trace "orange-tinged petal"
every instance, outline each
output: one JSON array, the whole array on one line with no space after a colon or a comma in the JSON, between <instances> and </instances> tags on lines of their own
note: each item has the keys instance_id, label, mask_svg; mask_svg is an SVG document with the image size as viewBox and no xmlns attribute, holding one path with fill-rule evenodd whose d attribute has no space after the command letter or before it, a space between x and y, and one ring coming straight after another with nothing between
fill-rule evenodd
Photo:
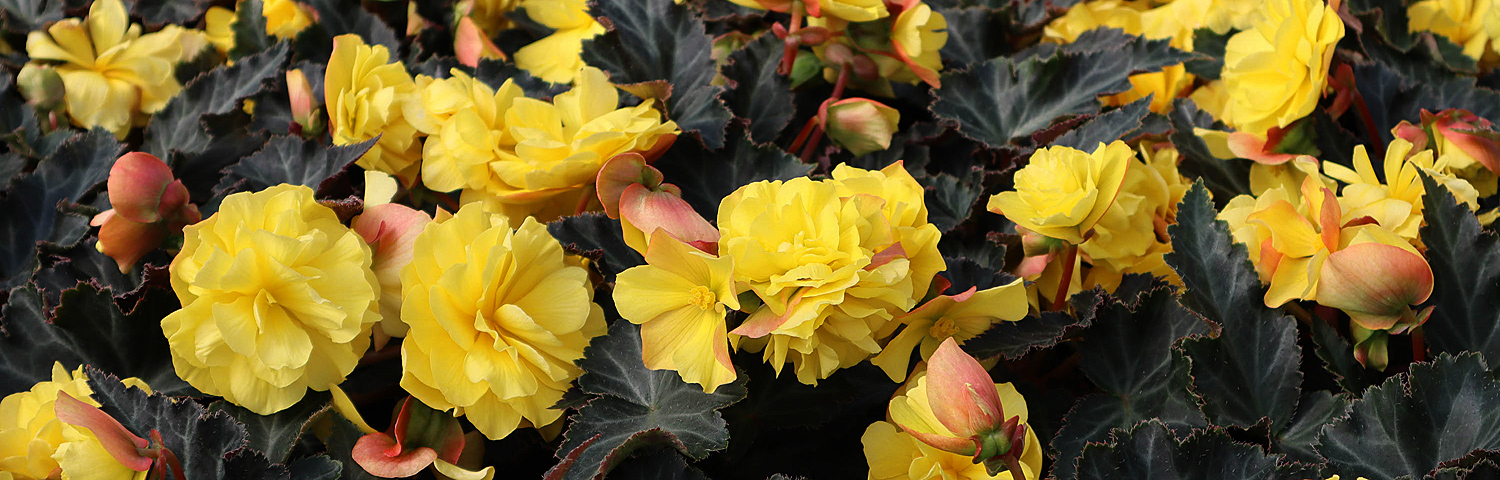
<instances>
[{"instance_id":1,"label":"orange-tinged petal","mask_svg":"<svg viewBox=\"0 0 1500 480\"><path fill-rule=\"evenodd\" d=\"M1409 306L1425 302L1434 289L1434 278L1429 264L1419 255L1396 246L1377 243L1359 243L1329 255L1321 269L1317 297L1319 304L1344 310L1364 327L1373 330L1384 330L1394 326Z\"/></svg>"},{"instance_id":2,"label":"orange-tinged petal","mask_svg":"<svg viewBox=\"0 0 1500 480\"><path fill-rule=\"evenodd\" d=\"M97 437L104 448L115 460L135 471L148 471L154 461L150 458L141 456L138 449L143 449L149 446L148 442L130 432L115 419L96 407L80 401L67 392L60 390L54 406L59 420L75 426L88 429Z\"/></svg>"},{"instance_id":3,"label":"orange-tinged petal","mask_svg":"<svg viewBox=\"0 0 1500 480\"><path fill-rule=\"evenodd\" d=\"M927 382L928 401L936 418L957 435L967 437L991 431L1000 426L1005 420L1005 412L988 373L974 358L962 350L954 340L949 338L940 345L928 363Z\"/></svg>"}]
</instances>

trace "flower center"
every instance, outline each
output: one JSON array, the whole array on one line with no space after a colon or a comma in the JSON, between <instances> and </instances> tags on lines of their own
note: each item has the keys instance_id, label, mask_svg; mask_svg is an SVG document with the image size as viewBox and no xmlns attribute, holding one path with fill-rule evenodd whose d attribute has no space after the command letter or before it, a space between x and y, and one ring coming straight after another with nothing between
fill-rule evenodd
<instances>
[{"instance_id":1,"label":"flower center","mask_svg":"<svg viewBox=\"0 0 1500 480\"><path fill-rule=\"evenodd\" d=\"M693 287L690 291L691 299L691 304L703 310L707 310L713 307L716 302L716 295L708 288L702 285Z\"/></svg>"},{"instance_id":2,"label":"flower center","mask_svg":"<svg viewBox=\"0 0 1500 480\"><path fill-rule=\"evenodd\" d=\"M959 332L959 329L955 322L950 319L942 318L937 321L929 330L929 335L934 338L939 339L944 339L950 337Z\"/></svg>"}]
</instances>

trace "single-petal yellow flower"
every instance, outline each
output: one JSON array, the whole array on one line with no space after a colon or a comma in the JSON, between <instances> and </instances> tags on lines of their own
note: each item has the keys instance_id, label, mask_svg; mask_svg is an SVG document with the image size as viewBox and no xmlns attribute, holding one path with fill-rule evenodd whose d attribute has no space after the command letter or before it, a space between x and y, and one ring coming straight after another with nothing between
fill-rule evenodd
<instances>
[{"instance_id":1,"label":"single-petal yellow flower","mask_svg":"<svg viewBox=\"0 0 1500 480\"><path fill-rule=\"evenodd\" d=\"M1008 284L979 291L974 287L956 295L941 295L895 320L905 326L871 362L883 369L893 381L905 381L912 350L917 348L923 360L930 358L944 339L953 338L959 344L982 333L1002 321L1018 321L1025 317L1029 308L1026 290L1020 278Z\"/></svg>"},{"instance_id":2,"label":"single-petal yellow flower","mask_svg":"<svg viewBox=\"0 0 1500 480\"><path fill-rule=\"evenodd\" d=\"M170 344L177 375L202 391L266 416L286 408L303 398L309 388L323 392L343 381L368 348L372 326L379 321L378 304L379 284L371 268L372 250L358 234L341 224L334 211L316 202L309 187L282 184L256 193L237 193L225 198L217 214L184 229L184 246L170 265L171 283L183 307L162 319L162 328Z\"/></svg>"},{"instance_id":3,"label":"single-petal yellow flower","mask_svg":"<svg viewBox=\"0 0 1500 480\"><path fill-rule=\"evenodd\" d=\"M1253 28L1236 34L1230 38L1226 46L1222 79L1227 98L1221 120L1241 131L1262 134L1273 127L1285 127L1312 112L1326 87L1334 47L1344 34L1343 22L1334 10L1322 0L1268 0L1262 4Z\"/></svg>"},{"instance_id":4,"label":"single-petal yellow flower","mask_svg":"<svg viewBox=\"0 0 1500 480\"><path fill-rule=\"evenodd\" d=\"M868 426L861 439L869 471L867 478L871 480L982 480L1011 479L1010 472L1003 472L996 476L990 476L982 463L975 463L971 457L947 452L925 444L888 421L878 421Z\"/></svg>"},{"instance_id":5,"label":"single-petal yellow flower","mask_svg":"<svg viewBox=\"0 0 1500 480\"><path fill-rule=\"evenodd\" d=\"M617 276L614 298L621 317L641 326L643 361L648 368L676 370L685 382L701 384L705 392L711 392L721 385L735 381L737 375L729 357L727 329L724 319L728 311L740 309L733 279L734 262L732 257L715 257L674 239L664 230L658 229L653 232L645 257L648 264L629 268Z\"/></svg>"},{"instance_id":6,"label":"single-petal yellow flower","mask_svg":"<svg viewBox=\"0 0 1500 480\"><path fill-rule=\"evenodd\" d=\"M54 362L51 373L51 380L36 383L29 390L15 393L0 399L0 478L19 480L47 480L59 466L57 455L65 445L70 449L82 449L84 445L76 434L79 428L61 421L56 417L54 405L60 392L66 392L73 397L95 407L101 405L91 397L92 393L81 366L70 374L60 363ZM100 451L99 455L81 457L112 463L115 467L101 470L94 473L121 473L114 469L122 469L134 474L103 451L95 438L92 445ZM133 376L122 381L127 385L140 388L149 393L151 388ZM64 478L80 478L79 472L91 472L87 469L65 468L62 472ZM132 476L94 476L111 480L126 480Z\"/></svg>"},{"instance_id":7,"label":"single-petal yellow flower","mask_svg":"<svg viewBox=\"0 0 1500 480\"><path fill-rule=\"evenodd\" d=\"M1342 190L1340 201L1346 208L1343 218L1344 222L1367 217L1405 239L1415 241L1419 239L1418 230L1423 222L1423 196L1425 189L1418 172L1423 171L1445 186L1461 201L1477 210L1478 192L1468 182L1446 173L1444 166L1435 161L1431 150L1412 152L1412 143L1398 137L1388 146L1383 164L1384 184L1377 175L1367 151L1363 145L1356 146L1354 152L1354 170L1329 162L1322 164L1326 174L1347 184Z\"/></svg>"},{"instance_id":8,"label":"single-petal yellow flower","mask_svg":"<svg viewBox=\"0 0 1500 480\"><path fill-rule=\"evenodd\" d=\"M1116 141L1108 145L1101 144L1091 153L1063 146L1044 148L1033 153L1029 163L1015 174L1015 190L998 193L990 198L986 209L1005 216L1017 225L1042 235L1062 240L1076 245L1081 243L1114 202L1135 154L1124 142Z\"/></svg>"},{"instance_id":9,"label":"single-petal yellow flower","mask_svg":"<svg viewBox=\"0 0 1500 480\"><path fill-rule=\"evenodd\" d=\"M378 142L356 162L359 166L396 175L409 184L415 179L422 156L422 144L417 141L417 129L404 119L403 104L415 91L415 83L401 62L389 63L390 52L382 45L368 46L358 35L347 34L336 37L325 75L324 91L333 143L339 145L357 144L380 136Z\"/></svg>"},{"instance_id":10,"label":"single-petal yellow flower","mask_svg":"<svg viewBox=\"0 0 1500 480\"><path fill-rule=\"evenodd\" d=\"M402 319L410 328L402 345L403 364L402 387L428 406L466 416L487 438L501 439L520 426L545 426L559 419L563 411L551 409L581 372L574 364L592 338L606 333L602 309L592 301L593 291L588 271L565 255L559 242L549 235L545 226L528 217L513 228L507 217L485 211L480 204L467 204L450 218L429 223L415 241L413 258L401 272L403 292Z\"/></svg>"},{"instance_id":11,"label":"single-petal yellow flower","mask_svg":"<svg viewBox=\"0 0 1500 480\"><path fill-rule=\"evenodd\" d=\"M312 17L305 6L292 0L262 0L262 14L266 20L266 34L281 39L289 39L293 38L312 23ZM235 10L219 7L211 7L205 14L205 32L207 40L219 51L226 54L236 46L234 26L237 22L238 3Z\"/></svg>"},{"instance_id":12,"label":"single-petal yellow flower","mask_svg":"<svg viewBox=\"0 0 1500 480\"><path fill-rule=\"evenodd\" d=\"M34 62L58 63L56 68L66 88L67 111L73 124L84 128L103 127L123 139L136 122L144 123L144 115L158 111L182 89L174 76L175 67L185 52L178 39L185 30L172 26L155 33L143 34L141 25L131 23L121 0L99 0L90 5L88 19L69 18L54 23L44 31L32 31L27 38L27 52Z\"/></svg>"}]
</instances>

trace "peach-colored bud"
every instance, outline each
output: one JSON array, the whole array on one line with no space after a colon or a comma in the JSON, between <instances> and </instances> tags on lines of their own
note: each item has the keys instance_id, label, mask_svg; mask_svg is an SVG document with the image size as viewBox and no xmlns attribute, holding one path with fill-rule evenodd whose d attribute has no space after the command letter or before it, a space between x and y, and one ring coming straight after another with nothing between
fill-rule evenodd
<instances>
[{"instance_id":1,"label":"peach-colored bud","mask_svg":"<svg viewBox=\"0 0 1500 480\"><path fill-rule=\"evenodd\" d=\"M1415 153L1427 149L1428 136L1425 130L1420 126L1411 124L1407 121L1403 120L1391 131L1394 137L1404 139L1412 144L1411 152Z\"/></svg>"},{"instance_id":2,"label":"peach-colored bud","mask_svg":"<svg viewBox=\"0 0 1500 480\"><path fill-rule=\"evenodd\" d=\"M470 17L462 17L459 22L455 36L455 54L461 64L471 67L477 67L479 60L483 58L502 59L506 57L491 40L485 32L476 25Z\"/></svg>"},{"instance_id":3,"label":"peach-colored bud","mask_svg":"<svg viewBox=\"0 0 1500 480\"><path fill-rule=\"evenodd\" d=\"M718 230L710 224L685 201L671 192L653 191L640 184L629 185L620 197L619 210L626 243L644 255L653 232L660 229L675 239L711 254L717 254Z\"/></svg>"},{"instance_id":4,"label":"peach-colored bud","mask_svg":"<svg viewBox=\"0 0 1500 480\"><path fill-rule=\"evenodd\" d=\"M1372 242L1352 245L1329 255L1322 265L1318 282L1317 300L1322 305L1340 309L1350 314L1353 321L1370 330L1386 330L1396 326L1405 317L1412 317L1410 305L1419 304L1427 300L1434 288L1434 278L1430 266L1420 255L1396 246Z\"/></svg>"},{"instance_id":5,"label":"peach-colored bud","mask_svg":"<svg viewBox=\"0 0 1500 480\"><path fill-rule=\"evenodd\" d=\"M952 337L944 340L929 360L927 373L928 401L937 420L959 437L981 436L1001 428L1005 421L1004 410L993 381L986 370L971 356L962 350Z\"/></svg>"},{"instance_id":6,"label":"peach-colored bud","mask_svg":"<svg viewBox=\"0 0 1500 480\"><path fill-rule=\"evenodd\" d=\"M95 249L116 261L118 267L122 273L128 273L138 261L148 253L157 248L169 233L168 228L160 223L146 223L136 222L117 214L113 209L101 213L93 218L89 225L101 227Z\"/></svg>"},{"instance_id":7,"label":"peach-colored bud","mask_svg":"<svg viewBox=\"0 0 1500 480\"><path fill-rule=\"evenodd\" d=\"M54 405L55 416L64 423L87 429L96 436L107 453L121 464L134 471L143 472L150 470L154 459L142 455L141 451L150 446L147 441L133 434L116 420L98 408L78 400L65 391L58 391L58 397Z\"/></svg>"},{"instance_id":8,"label":"peach-colored bud","mask_svg":"<svg viewBox=\"0 0 1500 480\"><path fill-rule=\"evenodd\" d=\"M1423 122L1438 142L1439 154L1458 153L1446 151L1450 148L1455 148L1493 172L1500 173L1500 132L1495 131L1491 122L1466 110L1458 109L1448 109L1435 114L1422 111Z\"/></svg>"},{"instance_id":9,"label":"peach-colored bud","mask_svg":"<svg viewBox=\"0 0 1500 480\"><path fill-rule=\"evenodd\" d=\"M378 432L365 435L357 441L350 456L369 473L384 478L403 478L413 476L438 460L456 464L466 443L461 426L455 418L426 406L412 397L407 397L387 433Z\"/></svg>"},{"instance_id":10,"label":"peach-colored bud","mask_svg":"<svg viewBox=\"0 0 1500 480\"><path fill-rule=\"evenodd\" d=\"M1228 134L1228 147L1237 157L1251 160L1266 165L1281 165L1299 156L1297 154L1283 153L1277 153L1273 151L1280 136L1274 133L1278 129L1274 129L1266 135L1261 135L1248 132L1233 132Z\"/></svg>"},{"instance_id":11,"label":"peach-colored bud","mask_svg":"<svg viewBox=\"0 0 1500 480\"><path fill-rule=\"evenodd\" d=\"M611 218L619 219L619 202L626 188L634 184L642 184L648 189L659 190L664 178L660 171L649 165L641 153L627 152L611 158L602 166L597 175L595 184L597 194L606 213Z\"/></svg>"},{"instance_id":12,"label":"peach-colored bud","mask_svg":"<svg viewBox=\"0 0 1500 480\"><path fill-rule=\"evenodd\" d=\"M403 265L410 260L412 254L411 249L417 236L432 218L426 213L403 205L387 203L368 208L351 222L351 228L365 239L372 248L374 257L373 261L377 270L382 263L393 262Z\"/></svg>"},{"instance_id":13,"label":"peach-colored bud","mask_svg":"<svg viewBox=\"0 0 1500 480\"><path fill-rule=\"evenodd\" d=\"M899 112L881 103L872 100L860 98L852 98L835 102L825 101L819 112L819 119L829 138L834 142L857 156L887 149L899 123Z\"/></svg>"},{"instance_id":14,"label":"peach-colored bud","mask_svg":"<svg viewBox=\"0 0 1500 480\"><path fill-rule=\"evenodd\" d=\"M315 112L319 105L310 84L305 75L300 69L291 69L286 72L286 77L288 88L289 101L294 121L306 130L315 130L313 125Z\"/></svg>"},{"instance_id":15,"label":"peach-colored bud","mask_svg":"<svg viewBox=\"0 0 1500 480\"><path fill-rule=\"evenodd\" d=\"M153 155L141 152L130 152L119 158L113 165L107 183L108 194L113 207L119 215L137 222L148 223L160 221L172 211L182 207L187 201L188 193L183 185L175 180L170 167Z\"/></svg>"}]
</instances>

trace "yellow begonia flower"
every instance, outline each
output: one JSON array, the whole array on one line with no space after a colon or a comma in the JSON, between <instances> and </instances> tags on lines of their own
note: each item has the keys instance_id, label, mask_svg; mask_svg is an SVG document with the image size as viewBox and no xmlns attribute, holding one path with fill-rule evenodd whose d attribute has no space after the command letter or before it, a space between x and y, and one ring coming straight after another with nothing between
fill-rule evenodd
<instances>
[{"instance_id":1,"label":"yellow begonia flower","mask_svg":"<svg viewBox=\"0 0 1500 480\"><path fill-rule=\"evenodd\" d=\"M262 0L262 13L266 20L266 33L279 39L291 39L314 22L305 6L293 0Z\"/></svg>"},{"instance_id":2,"label":"yellow begonia flower","mask_svg":"<svg viewBox=\"0 0 1500 480\"><path fill-rule=\"evenodd\" d=\"M1383 166L1384 184L1377 175L1364 145L1356 146L1354 152L1354 170L1330 162L1324 163L1325 174L1348 184L1342 189L1340 201L1346 208L1343 218L1344 222L1366 217L1405 239L1415 241L1419 239L1418 230L1423 222L1423 196L1425 189L1418 172L1424 171L1450 190L1459 200L1474 209L1478 208L1478 193L1468 182L1445 173L1445 166L1434 161L1432 150L1425 150L1412 154L1412 143L1397 137L1387 148Z\"/></svg>"},{"instance_id":3,"label":"yellow begonia flower","mask_svg":"<svg viewBox=\"0 0 1500 480\"><path fill-rule=\"evenodd\" d=\"M62 433L66 441L58 447L52 458L59 464L62 480L146 480L150 471L135 471L116 460L104 446L95 433L86 428L75 427L68 429L64 429Z\"/></svg>"},{"instance_id":4,"label":"yellow begonia flower","mask_svg":"<svg viewBox=\"0 0 1500 480\"><path fill-rule=\"evenodd\" d=\"M585 65L581 57L582 41L604 33L606 29L588 13L586 0L523 0L521 6L532 20L555 30L552 34L523 47L514 54L517 66L546 81L553 83L572 83Z\"/></svg>"},{"instance_id":5,"label":"yellow begonia flower","mask_svg":"<svg viewBox=\"0 0 1500 480\"><path fill-rule=\"evenodd\" d=\"M1069 8L1064 15L1055 19L1046 26L1043 34L1045 39L1061 43L1071 43L1084 33L1101 27L1120 29L1127 33L1139 35L1143 31L1141 11L1115 0L1105 0L1092 2L1080 2Z\"/></svg>"},{"instance_id":6,"label":"yellow begonia flower","mask_svg":"<svg viewBox=\"0 0 1500 480\"><path fill-rule=\"evenodd\" d=\"M960 344L980 334L1002 321L1018 321L1025 317L1029 308L1022 279L1017 279L1009 284L978 291L975 287L956 295L941 295L895 320L904 327L871 362L884 370L893 381L905 381L912 350L917 347L923 360L929 359L944 339L953 338Z\"/></svg>"},{"instance_id":7,"label":"yellow begonia flower","mask_svg":"<svg viewBox=\"0 0 1500 480\"><path fill-rule=\"evenodd\" d=\"M733 333L750 338L739 338L739 347L764 353L764 359L778 371L788 362L793 364L800 382L814 384L838 369L853 366L878 351L880 333L895 329L887 323L897 314L907 311L926 290L916 291L914 286L931 284L931 275L945 268L928 250L935 252L936 229L927 225L919 187L897 174L901 168L882 170L883 179L854 169L835 174L860 181L796 179L784 182L757 182L742 187L722 201L719 209L720 253L735 258L735 277L765 302ZM885 184L894 178L899 188Z\"/></svg>"},{"instance_id":8,"label":"yellow begonia flower","mask_svg":"<svg viewBox=\"0 0 1500 480\"><path fill-rule=\"evenodd\" d=\"M44 31L32 31L27 38L27 52L34 62L57 62L56 68L65 85L67 110L73 124L84 128L103 127L123 139L136 122L144 123L144 115L161 110L181 89L174 75L175 65L181 60L184 50L179 38L185 30L171 25L159 32L143 34L141 25L131 23L121 0L98 0L91 5L87 19L68 18L54 23Z\"/></svg>"},{"instance_id":9,"label":"yellow begonia flower","mask_svg":"<svg viewBox=\"0 0 1500 480\"><path fill-rule=\"evenodd\" d=\"M19 480L42 480L50 478L52 473L59 468L63 447L74 452L97 450L97 455L70 455L74 458L98 461L102 467L114 466L96 470L75 468L73 462L63 462L62 478L95 478L111 480L122 480L133 478L117 470L133 475L138 473L128 469L104 452L97 439L92 440L92 450L86 448L88 434L80 436L77 427L61 421L56 417L54 405L60 392L66 392L73 397L95 407L101 405L91 397L92 393L81 366L70 374L59 362L54 362L51 372L51 380L36 383L27 391L17 392L0 399L0 478ZM140 388L149 393L151 388L137 378L131 377L122 381L127 385Z\"/></svg>"},{"instance_id":10,"label":"yellow begonia flower","mask_svg":"<svg viewBox=\"0 0 1500 480\"><path fill-rule=\"evenodd\" d=\"M869 56L877 65L880 77L890 81L901 82L915 85L924 80L937 87L937 72L943 68L940 51L948 42L947 21L942 14L933 10L928 4L917 1L904 8L895 18L890 35L891 46L895 51L896 56L876 55ZM824 69L825 80L836 81L838 73L836 65ZM827 22L816 22L809 18L809 26Z\"/></svg>"},{"instance_id":11,"label":"yellow begonia flower","mask_svg":"<svg viewBox=\"0 0 1500 480\"><path fill-rule=\"evenodd\" d=\"M325 97L333 143L337 145L355 144L379 137L377 143L356 162L362 168L394 174L409 184L415 179L422 156L422 144L417 141L417 129L404 119L403 104L415 91L415 83L401 62L389 63L390 52L382 45L368 46L358 35L347 34L336 37L325 75Z\"/></svg>"},{"instance_id":12,"label":"yellow begonia flower","mask_svg":"<svg viewBox=\"0 0 1500 480\"><path fill-rule=\"evenodd\" d=\"M502 144L513 142L514 152L503 150L487 166L491 173L482 177L485 183L464 189L462 202L483 201L493 209L514 218L530 215L544 221L576 213L581 203L592 202L592 185L603 163L615 156L627 152L647 153L670 145L680 131L674 121L662 121L661 113L653 108L654 101L648 100L636 106L618 108L618 92L600 69L588 67L581 70L575 88L554 97L553 103L523 97L516 98L504 115L505 138L500 139ZM452 145L446 126L440 140L445 145ZM461 129L454 134L471 135Z\"/></svg>"},{"instance_id":13,"label":"yellow begonia flower","mask_svg":"<svg viewBox=\"0 0 1500 480\"><path fill-rule=\"evenodd\" d=\"M1095 226L1096 236L1080 245L1080 253L1088 257L1093 266L1082 284L1086 286L1100 285L1110 292L1117 288L1124 275L1132 273L1145 273L1167 278L1169 282L1180 285L1180 277L1165 263L1164 255L1173 251L1165 227L1175 221L1176 209L1191 184L1177 171L1178 153L1174 148L1163 148L1153 153L1143 145L1142 156L1149 162L1134 160L1114 204Z\"/></svg>"},{"instance_id":14,"label":"yellow begonia flower","mask_svg":"<svg viewBox=\"0 0 1500 480\"><path fill-rule=\"evenodd\" d=\"M215 6L208 9L205 14L204 23L205 21L204 32L207 39L220 53L226 54L236 46L234 26L237 21L237 15L235 11L222 7Z\"/></svg>"},{"instance_id":15,"label":"yellow begonia flower","mask_svg":"<svg viewBox=\"0 0 1500 480\"><path fill-rule=\"evenodd\" d=\"M184 307L162 319L162 328L169 341L177 374L202 392L217 396L265 416L284 409L302 399L309 388L322 392L343 381L369 347L372 326L380 320L378 308L379 283L371 268L372 250L358 234L341 224L333 210L315 202L311 188L284 184L254 193L239 193L227 196L216 214L184 229L184 245L170 266L172 287Z\"/></svg>"},{"instance_id":16,"label":"yellow begonia flower","mask_svg":"<svg viewBox=\"0 0 1500 480\"><path fill-rule=\"evenodd\" d=\"M1049 40L1064 43L1074 42L1082 33L1099 28L1118 28L1128 34L1144 36L1149 39L1171 39L1172 46L1188 50L1192 49L1192 30L1198 26L1198 21L1184 16L1202 15L1201 11L1195 13L1192 8L1199 0L1183 0L1142 12L1113 0L1096 2L1081 2L1070 8L1066 14L1047 25L1043 35ZM1141 73L1129 76L1132 90L1101 98L1105 105L1120 106L1154 94L1150 110L1164 114L1170 107L1172 100L1192 84L1194 77L1188 74L1182 64L1165 66L1161 71Z\"/></svg>"},{"instance_id":17,"label":"yellow begonia flower","mask_svg":"<svg viewBox=\"0 0 1500 480\"><path fill-rule=\"evenodd\" d=\"M887 421L878 421L868 426L861 439L869 471L867 478L871 480L977 480L1010 479L1010 472L1003 472L996 476L990 476L982 463L975 463L971 457L947 452L926 444Z\"/></svg>"},{"instance_id":18,"label":"yellow begonia flower","mask_svg":"<svg viewBox=\"0 0 1500 480\"><path fill-rule=\"evenodd\" d=\"M312 23L312 18L304 5L291 0L262 0L262 14L266 20L266 34L281 39L289 39L293 38ZM234 26L237 22L238 4L235 11L221 7L210 7L205 15L205 32L207 40L219 51L226 54L236 46Z\"/></svg>"},{"instance_id":19,"label":"yellow begonia flower","mask_svg":"<svg viewBox=\"0 0 1500 480\"><path fill-rule=\"evenodd\" d=\"M1224 91L1228 94L1221 120L1240 131L1262 134L1273 127L1285 127L1312 112L1326 87L1334 46L1344 36L1344 24L1335 11L1321 0L1269 0L1261 5L1260 16L1252 29L1235 34L1226 44L1222 77Z\"/></svg>"},{"instance_id":20,"label":"yellow begonia flower","mask_svg":"<svg viewBox=\"0 0 1500 480\"><path fill-rule=\"evenodd\" d=\"M1490 43L1492 38L1487 25L1494 9L1493 0L1421 0L1413 3L1407 7L1409 20L1408 28L1410 32L1429 31L1446 38L1461 47L1465 55L1476 60L1480 59L1486 51L1493 48Z\"/></svg>"},{"instance_id":21,"label":"yellow begonia flower","mask_svg":"<svg viewBox=\"0 0 1500 480\"><path fill-rule=\"evenodd\" d=\"M574 364L592 338L605 333L603 310L594 302L588 270L567 258L558 241L549 235L545 226L528 217L514 228L505 216L485 211L480 204L466 204L450 218L430 223L415 241L413 258L401 273L403 291L402 320L411 327L402 346L403 373L400 385L427 406L467 417L487 438L499 440L520 426L545 426L559 419L563 411L551 409L581 372Z\"/></svg>"},{"instance_id":22,"label":"yellow begonia flower","mask_svg":"<svg viewBox=\"0 0 1500 480\"><path fill-rule=\"evenodd\" d=\"M831 174L839 197L868 195L885 200L883 209L905 254L909 261L914 295L924 296L937 273L948 268L937 245L942 233L928 221L928 211L925 204L925 190L905 168L904 162L898 161L880 170L867 170L844 164L835 167Z\"/></svg>"},{"instance_id":23,"label":"yellow begonia flower","mask_svg":"<svg viewBox=\"0 0 1500 480\"><path fill-rule=\"evenodd\" d=\"M1247 30L1253 27L1255 22L1261 14L1258 8L1261 4L1261 0L1209 0L1210 5L1202 26L1210 29L1215 33L1221 35L1226 34L1232 30Z\"/></svg>"},{"instance_id":24,"label":"yellow begonia flower","mask_svg":"<svg viewBox=\"0 0 1500 480\"><path fill-rule=\"evenodd\" d=\"M1115 201L1135 153L1120 140L1107 145L1101 143L1091 154L1062 145L1036 150L1025 167L1015 173L1014 182L1016 190L998 193L990 198L987 207L989 211L1003 215L1019 226L1045 236L1062 240L1075 245L1083 243L1085 237Z\"/></svg>"},{"instance_id":25,"label":"yellow begonia flower","mask_svg":"<svg viewBox=\"0 0 1500 480\"><path fill-rule=\"evenodd\" d=\"M923 368L915 372L891 400L888 409L888 419L918 442L927 439L926 444L941 443L943 438L956 439L955 434L939 420L933 411L928 398L927 372ZM995 384L995 388L1004 410L1004 417L1018 417L1021 424L1026 425L1029 417L1026 399L1009 383ZM1037 479L1042 467L1042 448L1034 430L1027 425L1025 443L1019 460L1024 474L1029 479ZM874 477L877 463L871 462L872 478L903 478L898 476ZM976 477L983 478L1011 479L1008 470L995 477ZM903 455L892 459L909 458L915 458ZM893 469L881 468L884 472L893 472ZM866 446L868 459L870 447L867 442ZM978 472L983 473L984 469L981 463ZM960 439L965 442L972 443L971 439ZM910 465L916 466L916 462L911 460ZM967 461L972 464L973 460L970 456ZM881 462L882 468L887 464ZM926 476L919 478L933 478Z\"/></svg>"},{"instance_id":26,"label":"yellow begonia flower","mask_svg":"<svg viewBox=\"0 0 1500 480\"><path fill-rule=\"evenodd\" d=\"M469 16L482 31L493 34L513 27L514 25L507 15L521 7L523 0L469 0L472 7Z\"/></svg>"},{"instance_id":27,"label":"yellow begonia flower","mask_svg":"<svg viewBox=\"0 0 1500 480\"><path fill-rule=\"evenodd\" d=\"M721 385L735 381L737 375L729 357L727 329L725 319L727 312L740 308L733 280L734 260L730 257L715 257L674 239L663 229L653 231L645 257L648 264L629 268L617 276L614 298L621 317L641 326L643 361L648 368L677 371L684 381L701 385L705 392L712 392Z\"/></svg>"}]
</instances>

